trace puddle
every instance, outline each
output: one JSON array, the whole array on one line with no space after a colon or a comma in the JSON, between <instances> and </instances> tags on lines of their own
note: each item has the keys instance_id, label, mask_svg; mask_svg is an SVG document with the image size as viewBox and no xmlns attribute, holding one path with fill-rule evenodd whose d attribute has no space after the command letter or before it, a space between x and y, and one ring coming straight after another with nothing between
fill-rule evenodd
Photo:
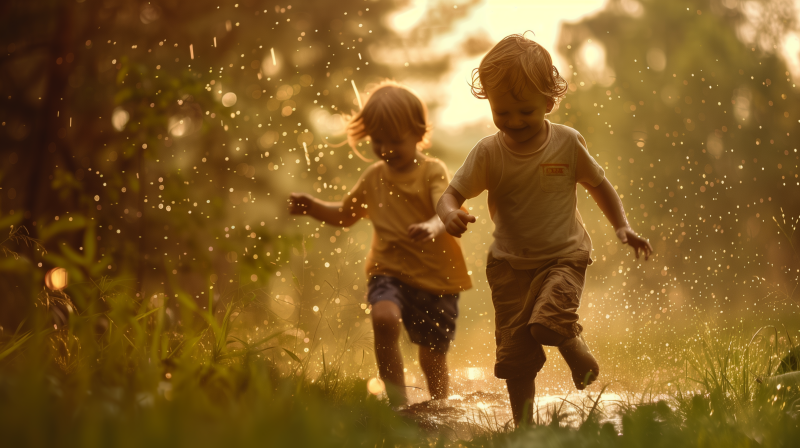
<instances>
[{"instance_id":1,"label":"puddle","mask_svg":"<svg viewBox=\"0 0 800 448\"><path fill-rule=\"evenodd\" d=\"M508 396L503 381L466 371L466 375L452 375L451 388L454 394L447 399L431 400L424 389L413 386L409 388L409 405L399 412L416 420L421 427L429 430L447 434L454 438L468 440L476 435L488 432L505 432L514 428ZM631 402L630 397L606 391L598 398L599 393L602 388L593 386L590 391L573 391L561 394L544 393L536 396L534 403L534 423L539 424L550 424L555 413L559 416L560 425L578 427L591 412L599 416L601 424L609 421L619 430L622 426L618 416L620 408Z\"/></svg>"},{"instance_id":2,"label":"puddle","mask_svg":"<svg viewBox=\"0 0 800 448\"><path fill-rule=\"evenodd\" d=\"M400 412L410 417L424 428L441 432L452 432L455 437L461 439L468 439L478 434L489 432L503 432L513 429L513 424L510 406L507 394L481 391L477 391L463 396L455 395L443 400L430 400L410 404ZM537 396L534 403L534 424L545 425L551 423L554 413L559 416L560 425L577 427L586 419L590 412L596 413L600 418L600 423L611 422L619 431L621 424L617 412L625 401L620 395L613 393L604 393L598 401L598 392L581 392L572 394Z\"/></svg>"}]
</instances>

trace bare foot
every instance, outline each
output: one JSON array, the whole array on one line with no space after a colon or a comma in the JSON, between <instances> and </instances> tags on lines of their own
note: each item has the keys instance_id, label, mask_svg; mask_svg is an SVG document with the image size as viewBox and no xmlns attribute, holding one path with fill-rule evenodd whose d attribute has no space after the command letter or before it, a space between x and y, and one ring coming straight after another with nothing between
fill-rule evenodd
<instances>
[{"instance_id":1,"label":"bare foot","mask_svg":"<svg viewBox=\"0 0 800 448\"><path fill-rule=\"evenodd\" d=\"M575 337L566 340L558 346L559 351L567 363L571 370L574 383L578 390L582 390L587 386L596 380L599 374L599 366L596 360L590 352L588 347L585 342L581 337Z\"/></svg>"}]
</instances>

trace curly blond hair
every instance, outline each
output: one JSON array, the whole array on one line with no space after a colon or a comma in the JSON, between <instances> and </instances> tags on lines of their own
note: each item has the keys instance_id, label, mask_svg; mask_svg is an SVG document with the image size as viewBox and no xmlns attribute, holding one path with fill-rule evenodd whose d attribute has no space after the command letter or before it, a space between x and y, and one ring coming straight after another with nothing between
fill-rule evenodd
<instances>
[{"instance_id":1,"label":"curly blond hair","mask_svg":"<svg viewBox=\"0 0 800 448\"><path fill-rule=\"evenodd\" d=\"M382 131L395 138L402 138L411 133L419 138L418 149L424 149L430 147L430 139L432 131L432 127L429 121L427 108L423 101L409 88L392 80L383 80L369 95L361 111L351 116L344 116L348 121L346 128L348 145L364 160L366 160L356 148L359 141L370 136L377 131Z\"/></svg>"},{"instance_id":2,"label":"curly blond hair","mask_svg":"<svg viewBox=\"0 0 800 448\"><path fill-rule=\"evenodd\" d=\"M520 99L525 88L532 88L553 101L556 107L565 96L569 85L553 64L550 53L543 47L523 34L513 34L504 38L491 49L482 60L478 68L473 69L470 85L473 96L480 99L487 99L487 91L510 92L514 98Z\"/></svg>"}]
</instances>

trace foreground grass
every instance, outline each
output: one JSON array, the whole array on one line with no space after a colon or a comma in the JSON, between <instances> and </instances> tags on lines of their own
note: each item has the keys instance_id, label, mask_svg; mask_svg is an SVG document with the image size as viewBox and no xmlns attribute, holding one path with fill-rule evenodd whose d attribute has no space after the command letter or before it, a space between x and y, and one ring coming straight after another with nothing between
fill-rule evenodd
<instances>
[{"instance_id":1,"label":"foreground grass","mask_svg":"<svg viewBox=\"0 0 800 448\"><path fill-rule=\"evenodd\" d=\"M5 446L147 447L208 446L372 446L383 443L389 446L419 444L421 435L412 423L401 420L382 403L367 395L365 385L358 381L349 382L344 390L332 394L299 381L274 378L265 366L249 365L231 369L201 368L184 372L172 378L172 388L164 388L164 382L126 387L105 386L102 380L92 381L37 373L23 377L3 378L0 387L0 428Z\"/></svg>"},{"instance_id":2,"label":"foreground grass","mask_svg":"<svg viewBox=\"0 0 800 448\"><path fill-rule=\"evenodd\" d=\"M545 446L550 447L704 447L799 446L798 389L766 377L780 368L780 335L761 332L753 338L738 334L723 340L711 330L686 349L687 370L669 393L620 405L617 411L621 424L599 423L609 418L588 399L578 424L566 425L557 409L544 424L514 430L499 425L491 429L476 424L469 440L455 440L447 429L416 424L419 417L391 410L386 403L367 393L366 381L326 369L310 378L307 361L281 345L282 331L255 341L241 339L230 332L237 306L232 305L210 312L201 310L184 298L180 324L171 325L163 303L108 294L84 307L83 313L73 312L65 325L54 325L47 312L31 317L30 329L0 340L0 433L5 447L119 447L292 446L335 447L446 446L489 447ZM67 297L45 295L40 308L71 305Z\"/></svg>"}]
</instances>

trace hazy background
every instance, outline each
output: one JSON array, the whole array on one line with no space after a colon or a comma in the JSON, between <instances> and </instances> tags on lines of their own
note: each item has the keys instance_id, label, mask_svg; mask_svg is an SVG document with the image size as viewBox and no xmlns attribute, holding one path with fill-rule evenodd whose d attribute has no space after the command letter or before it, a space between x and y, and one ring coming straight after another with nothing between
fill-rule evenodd
<instances>
[{"instance_id":1,"label":"hazy background","mask_svg":"<svg viewBox=\"0 0 800 448\"><path fill-rule=\"evenodd\" d=\"M103 294L123 293L168 306L174 328L182 326L176 294L193 296L201 307L241 300L247 304L235 322L240 333L256 335L286 328L284 343L301 356L320 356L321 349L347 360L353 374L375 375L363 264L373 230L366 220L344 230L286 214L286 198L291 191L305 191L327 200L339 200L367 165L345 147L328 146L343 140L341 115L355 110L372 86L386 76L411 85L430 106L435 128L431 155L444 159L453 174L477 140L494 132L487 103L470 96L467 80L485 52L504 35L531 30L570 83L569 95L549 119L578 129L622 198L634 229L649 238L657 252L649 262L638 261L618 241L590 197L579 187L579 207L595 246L580 313L586 339L597 353L608 380L636 388L642 375L665 382L682 367L675 364L682 346L706 325L720 334L782 324L797 335L800 261L793 224L800 214L800 186L796 132L800 131L798 5L792 1L662 1L476 2L305 1L289 5L257 1L215 2L210 1L6 1L0 8L0 225L23 226L42 243L47 255L10 239L1 245L20 254L0 257L0 326L8 334L29 314L49 268L66 267L71 278L67 292L78 306ZM476 286L463 294L451 364L460 379L489 379L494 358L493 315L484 266L492 230L484 195L466 203L479 218L461 243ZM557 390L570 382L555 351L540 377L540 387ZM409 383L423 386L419 369L407 355ZM487 387L465 381L460 387Z\"/></svg>"}]
</instances>

